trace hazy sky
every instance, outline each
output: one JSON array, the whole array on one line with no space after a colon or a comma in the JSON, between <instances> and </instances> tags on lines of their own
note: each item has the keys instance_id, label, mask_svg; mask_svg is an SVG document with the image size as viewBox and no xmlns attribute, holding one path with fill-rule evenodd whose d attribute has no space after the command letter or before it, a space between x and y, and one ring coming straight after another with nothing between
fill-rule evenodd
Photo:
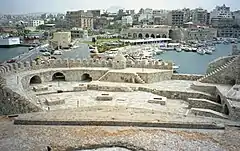
<instances>
[{"instance_id":1,"label":"hazy sky","mask_svg":"<svg viewBox=\"0 0 240 151\"><path fill-rule=\"evenodd\" d=\"M20 13L46 12L64 12L68 10L91 9L106 9L112 6L118 6L123 7L129 9L150 8L159 9L174 9L188 7L192 8L201 7L211 10L217 5L225 4L231 7L232 10L240 9L240 0L0 0L0 13L9 13L13 14Z\"/></svg>"}]
</instances>

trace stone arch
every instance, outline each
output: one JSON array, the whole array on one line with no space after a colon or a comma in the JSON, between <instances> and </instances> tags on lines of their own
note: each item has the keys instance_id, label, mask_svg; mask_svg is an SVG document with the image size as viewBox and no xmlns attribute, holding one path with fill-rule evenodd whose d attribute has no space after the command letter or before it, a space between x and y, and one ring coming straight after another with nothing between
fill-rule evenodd
<instances>
[{"instance_id":1,"label":"stone arch","mask_svg":"<svg viewBox=\"0 0 240 151\"><path fill-rule=\"evenodd\" d=\"M53 73L52 80L53 81L66 81L65 76L63 73L59 72L58 72L54 74Z\"/></svg>"},{"instance_id":2,"label":"stone arch","mask_svg":"<svg viewBox=\"0 0 240 151\"><path fill-rule=\"evenodd\" d=\"M163 33L162 38L166 38L168 37L164 34Z\"/></svg>"},{"instance_id":3,"label":"stone arch","mask_svg":"<svg viewBox=\"0 0 240 151\"><path fill-rule=\"evenodd\" d=\"M138 36L138 38L142 39L143 37L142 33L139 33Z\"/></svg>"},{"instance_id":4,"label":"stone arch","mask_svg":"<svg viewBox=\"0 0 240 151\"><path fill-rule=\"evenodd\" d=\"M30 80L30 85L33 84L41 84L42 82L41 78L38 76L37 75L33 76Z\"/></svg>"},{"instance_id":5,"label":"stone arch","mask_svg":"<svg viewBox=\"0 0 240 151\"><path fill-rule=\"evenodd\" d=\"M226 103L224 106L224 114L229 115L230 113L229 109Z\"/></svg>"},{"instance_id":6,"label":"stone arch","mask_svg":"<svg viewBox=\"0 0 240 151\"><path fill-rule=\"evenodd\" d=\"M157 33L156 38L161 38L161 36L162 35L158 34Z\"/></svg>"},{"instance_id":7,"label":"stone arch","mask_svg":"<svg viewBox=\"0 0 240 151\"><path fill-rule=\"evenodd\" d=\"M132 37L132 34L130 33L128 33L128 37Z\"/></svg>"},{"instance_id":8,"label":"stone arch","mask_svg":"<svg viewBox=\"0 0 240 151\"><path fill-rule=\"evenodd\" d=\"M138 36L137 35L137 33L133 33L133 37L135 40Z\"/></svg>"},{"instance_id":9,"label":"stone arch","mask_svg":"<svg viewBox=\"0 0 240 151\"><path fill-rule=\"evenodd\" d=\"M149 34L147 34L149 33L145 34L145 38L149 38Z\"/></svg>"},{"instance_id":10,"label":"stone arch","mask_svg":"<svg viewBox=\"0 0 240 151\"><path fill-rule=\"evenodd\" d=\"M232 81L231 79L229 84L234 85L236 84L236 79L232 79Z\"/></svg>"},{"instance_id":11,"label":"stone arch","mask_svg":"<svg viewBox=\"0 0 240 151\"><path fill-rule=\"evenodd\" d=\"M222 101L220 95L217 95L217 103L222 104Z\"/></svg>"},{"instance_id":12,"label":"stone arch","mask_svg":"<svg viewBox=\"0 0 240 151\"><path fill-rule=\"evenodd\" d=\"M91 82L92 81L92 77L89 75L91 74L85 73L81 76L81 81Z\"/></svg>"},{"instance_id":13,"label":"stone arch","mask_svg":"<svg viewBox=\"0 0 240 151\"><path fill-rule=\"evenodd\" d=\"M151 34L151 38L155 38L155 35L153 34Z\"/></svg>"}]
</instances>

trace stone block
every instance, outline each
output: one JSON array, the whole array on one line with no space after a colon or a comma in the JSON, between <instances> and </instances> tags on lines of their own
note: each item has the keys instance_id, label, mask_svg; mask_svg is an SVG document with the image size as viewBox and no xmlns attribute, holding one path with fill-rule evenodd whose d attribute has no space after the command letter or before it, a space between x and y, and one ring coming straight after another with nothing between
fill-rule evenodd
<instances>
[{"instance_id":1,"label":"stone block","mask_svg":"<svg viewBox=\"0 0 240 151\"><path fill-rule=\"evenodd\" d=\"M148 103L155 104L166 105L166 97L158 97L160 98L155 98L148 100Z\"/></svg>"},{"instance_id":2,"label":"stone block","mask_svg":"<svg viewBox=\"0 0 240 151\"><path fill-rule=\"evenodd\" d=\"M64 99L56 98L52 98L50 99L46 99L46 100L45 104L49 106L59 105L64 104L65 104L65 100Z\"/></svg>"},{"instance_id":3,"label":"stone block","mask_svg":"<svg viewBox=\"0 0 240 151\"><path fill-rule=\"evenodd\" d=\"M73 87L73 91L75 92L80 91L87 91L87 86L86 86L82 84L78 85L80 86Z\"/></svg>"},{"instance_id":4,"label":"stone block","mask_svg":"<svg viewBox=\"0 0 240 151\"><path fill-rule=\"evenodd\" d=\"M110 101L114 98L109 94L105 93L106 94L101 94L96 97L96 100L99 101Z\"/></svg>"},{"instance_id":5,"label":"stone block","mask_svg":"<svg viewBox=\"0 0 240 151\"><path fill-rule=\"evenodd\" d=\"M38 92L43 91L47 91L48 89L48 87L46 86L34 86L33 89L33 91Z\"/></svg>"}]
</instances>

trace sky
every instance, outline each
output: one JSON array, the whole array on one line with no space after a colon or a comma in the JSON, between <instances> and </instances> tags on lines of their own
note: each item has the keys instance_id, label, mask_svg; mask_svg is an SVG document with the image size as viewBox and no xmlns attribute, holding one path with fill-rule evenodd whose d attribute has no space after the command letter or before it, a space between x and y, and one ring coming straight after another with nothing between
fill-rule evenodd
<instances>
[{"instance_id":1,"label":"sky","mask_svg":"<svg viewBox=\"0 0 240 151\"><path fill-rule=\"evenodd\" d=\"M187 7L192 8L200 7L204 8L208 10L212 10L216 5L220 5L225 4L231 7L232 10L236 10L240 9L240 0L0 0L0 14L24 14L28 13L47 12L56 12L63 13L69 10L92 9L107 9L112 6L119 6L128 9L133 9L138 10L141 8L165 9L175 9Z\"/></svg>"}]
</instances>

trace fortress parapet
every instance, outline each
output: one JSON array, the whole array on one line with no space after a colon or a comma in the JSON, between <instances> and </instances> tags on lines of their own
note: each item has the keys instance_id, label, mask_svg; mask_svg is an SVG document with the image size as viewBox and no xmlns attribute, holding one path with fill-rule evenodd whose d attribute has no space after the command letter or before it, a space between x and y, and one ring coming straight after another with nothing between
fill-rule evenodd
<instances>
[{"instance_id":1,"label":"fortress parapet","mask_svg":"<svg viewBox=\"0 0 240 151\"><path fill-rule=\"evenodd\" d=\"M43 69L48 68L64 68L89 67L99 67L112 68L114 63L113 60L93 59L84 60L76 59L58 59L54 60L50 60L42 62L39 61L21 62L14 63L2 65L0 68L0 74L3 75L20 72L24 71L35 70ZM172 70L172 63L168 62L158 61L137 61L127 60L126 63L126 67L129 68L142 68L157 69L161 69Z\"/></svg>"}]
</instances>

